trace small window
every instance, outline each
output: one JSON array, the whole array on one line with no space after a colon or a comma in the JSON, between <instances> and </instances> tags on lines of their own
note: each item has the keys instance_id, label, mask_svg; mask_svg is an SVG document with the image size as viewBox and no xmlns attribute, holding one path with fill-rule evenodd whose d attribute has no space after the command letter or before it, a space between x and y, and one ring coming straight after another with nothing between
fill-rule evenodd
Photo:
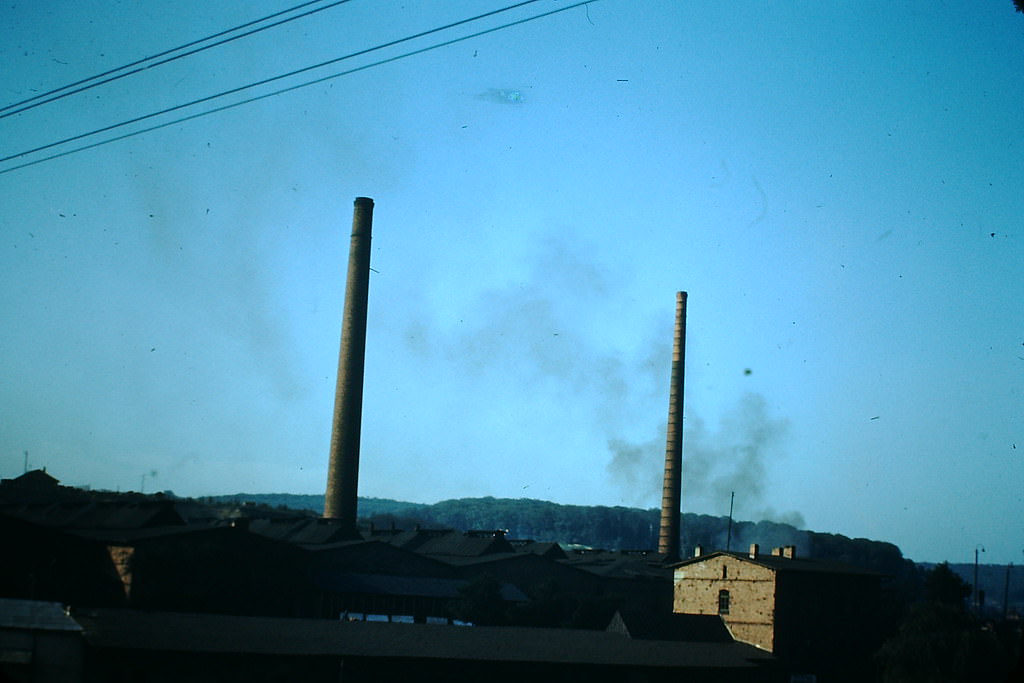
<instances>
[{"instance_id":1,"label":"small window","mask_svg":"<svg viewBox=\"0 0 1024 683\"><path fill-rule=\"evenodd\" d=\"M727 615L730 611L730 594L728 590L720 590L718 597L718 613L721 615Z\"/></svg>"},{"instance_id":2,"label":"small window","mask_svg":"<svg viewBox=\"0 0 1024 683\"><path fill-rule=\"evenodd\" d=\"M723 565L722 568L722 579L724 580L728 578L728 569L727 565Z\"/></svg>"}]
</instances>

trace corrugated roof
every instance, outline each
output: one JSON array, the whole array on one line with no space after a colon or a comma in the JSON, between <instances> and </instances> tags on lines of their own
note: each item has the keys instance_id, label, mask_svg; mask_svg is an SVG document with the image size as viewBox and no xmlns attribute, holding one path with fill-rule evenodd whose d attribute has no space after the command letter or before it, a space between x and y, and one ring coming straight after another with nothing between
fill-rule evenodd
<instances>
[{"instance_id":1,"label":"corrugated roof","mask_svg":"<svg viewBox=\"0 0 1024 683\"><path fill-rule=\"evenodd\" d=\"M64 608L60 603L15 599L0 599L0 628L13 629L53 631L81 631L82 627L78 623L65 613Z\"/></svg>"},{"instance_id":2,"label":"corrugated roof","mask_svg":"<svg viewBox=\"0 0 1024 683\"><path fill-rule=\"evenodd\" d=\"M317 582L322 588L343 593L394 595L448 599L458 598L460 588L467 584L467 580L425 577L400 576L383 574L366 574L347 572L327 572L318 573ZM501 583L501 594L503 599L509 601L527 601L527 596L513 584Z\"/></svg>"}]
</instances>

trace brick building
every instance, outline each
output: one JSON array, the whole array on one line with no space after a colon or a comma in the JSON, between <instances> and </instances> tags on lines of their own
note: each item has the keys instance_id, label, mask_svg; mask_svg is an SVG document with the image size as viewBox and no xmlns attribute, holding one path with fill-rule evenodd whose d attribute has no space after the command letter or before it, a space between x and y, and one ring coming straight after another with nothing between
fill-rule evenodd
<instances>
[{"instance_id":1,"label":"brick building","mask_svg":"<svg viewBox=\"0 0 1024 683\"><path fill-rule=\"evenodd\" d=\"M877 625L881 575L845 564L797 557L795 546L775 548L770 555L761 554L757 545L752 545L748 553L718 551L704 554L699 547L693 557L674 565L674 589L673 612L687 614L719 614L736 640L753 645L774 654L797 670L820 672L860 666L877 647Z\"/></svg>"}]
</instances>

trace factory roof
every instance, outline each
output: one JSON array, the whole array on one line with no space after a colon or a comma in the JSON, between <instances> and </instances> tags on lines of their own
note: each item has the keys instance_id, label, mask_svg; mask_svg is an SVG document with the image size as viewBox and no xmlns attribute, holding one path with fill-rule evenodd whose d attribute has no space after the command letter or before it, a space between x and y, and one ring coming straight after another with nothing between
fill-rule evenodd
<instances>
[{"instance_id":1,"label":"factory roof","mask_svg":"<svg viewBox=\"0 0 1024 683\"><path fill-rule=\"evenodd\" d=\"M716 614L689 614L632 610L617 610L606 630L636 639L651 640L670 640L692 642L732 642L733 639L721 617Z\"/></svg>"},{"instance_id":2,"label":"factory roof","mask_svg":"<svg viewBox=\"0 0 1024 683\"><path fill-rule=\"evenodd\" d=\"M730 557L762 566L777 572L786 573L795 572L840 575L857 575L867 577L882 577L880 573L838 561L797 557L789 557L774 554L748 553L732 551L715 551L672 564L674 568L683 567L703 562L716 557Z\"/></svg>"},{"instance_id":3,"label":"factory roof","mask_svg":"<svg viewBox=\"0 0 1024 683\"><path fill-rule=\"evenodd\" d=\"M514 552L513 546L506 540L502 531L473 531L461 532L450 530L417 530L399 533L382 539L391 544L426 555L444 557L473 557L496 553Z\"/></svg>"},{"instance_id":4,"label":"factory roof","mask_svg":"<svg viewBox=\"0 0 1024 683\"><path fill-rule=\"evenodd\" d=\"M81 631L82 627L68 615L60 603L29 600L0 598L0 629L10 629L52 631Z\"/></svg>"},{"instance_id":5,"label":"factory roof","mask_svg":"<svg viewBox=\"0 0 1024 683\"><path fill-rule=\"evenodd\" d=\"M558 543L552 542L538 542L531 539L509 539L509 542L513 547L517 553L537 555L550 559L567 559L568 556Z\"/></svg>"},{"instance_id":6,"label":"factory roof","mask_svg":"<svg viewBox=\"0 0 1024 683\"><path fill-rule=\"evenodd\" d=\"M612 551L593 549L578 549L570 553L564 564L607 578L624 579L671 579L671 570L663 562L663 555L649 551Z\"/></svg>"},{"instance_id":7,"label":"factory roof","mask_svg":"<svg viewBox=\"0 0 1024 683\"><path fill-rule=\"evenodd\" d=\"M0 485L7 487L13 487L25 489L44 489L51 490L57 488L59 484L59 480L46 472L44 468L27 471L17 477L10 479L4 479L0 480Z\"/></svg>"},{"instance_id":8,"label":"factory roof","mask_svg":"<svg viewBox=\"0 0 1024 683\"><path fill-rule=\"evenodd\" d=\"M159 526L184 525L185 521L177 512L171 500L147 500L125 501L68 500L59 502L14 504L4 505L4 511L8 514L43 526L67 529L136 529Z\"/></svg>"},{"instance_id":9,"label":"factory roof","mask_svg":"<svg viewBox=\"0 0 1024 683\"><path fill-rule=\"evenodd\" d=\"M315 545L362 539L355 535L344 525L340 524L335 520L316 517L299 517L301 518L253 519L250 523L250 530L255 533L275 539L303 545Z\"/></svg>"},{"instance_id":10,"label":"factory roof","mask_svg":"<svg viewBox=\"0 0 1024 683\"><path fill-rule=\"evenodd\" d=\"M750 668L773 660L770 655L741 643L644 641L625 638L616 633L560 629L508 627L478 627L231 616L113 610L82 610L73 615L84 627L86 641L94 647L152 651L405 658L505 662L525 662L723 669Z\"/></svg>"},{"instance_id":11,"label":"factory roof","mask_svg":"<svg viewBox=\"0 0 1024 683\"><path fill-rule=\"evenodd\" d=\"M429 577L403 576L383 574L367 574L347 572L323 572L318 575L317 582L323 588L342 593L427 597L450 599L460 597L460 588L466 585L467 580ZM516 586L503 582L500 587L502 599L519 603L528 599Z\"/></svg>"}]
</instances>

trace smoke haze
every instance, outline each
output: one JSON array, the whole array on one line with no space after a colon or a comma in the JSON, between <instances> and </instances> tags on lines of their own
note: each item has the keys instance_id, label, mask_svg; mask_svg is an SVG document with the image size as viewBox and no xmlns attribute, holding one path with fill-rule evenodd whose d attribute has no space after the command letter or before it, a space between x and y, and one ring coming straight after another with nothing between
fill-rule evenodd
<instances>
[{"instance_id":1,"label":"smoke haze","mask_svg":"<svg viewBox=\"0 0 1024 683\"><path fill-rule=\"evenodd\" d=\"M682 479L682 512L708 511L712 514L726 514L731 493L736 492L737 505L734 513L748 519L766 519L803 527L804 519L799 512L780 513L771 506L771 497L766 495L767 465L770 459L778 456L786 438L789 426L785 419L773 418L769 413L766 399L760 394L746 393L722 417L716 430L709 429L703 419L694 416L684 421ZM608 465L609 474L637 504L647 504L660 499L665 448L664 437L655 437L645 442L633 443L617 438L610 439L608 445L612 457ZM666 427L663 421L658 431L663 435Z\"/></svg>"}]
</instances>

